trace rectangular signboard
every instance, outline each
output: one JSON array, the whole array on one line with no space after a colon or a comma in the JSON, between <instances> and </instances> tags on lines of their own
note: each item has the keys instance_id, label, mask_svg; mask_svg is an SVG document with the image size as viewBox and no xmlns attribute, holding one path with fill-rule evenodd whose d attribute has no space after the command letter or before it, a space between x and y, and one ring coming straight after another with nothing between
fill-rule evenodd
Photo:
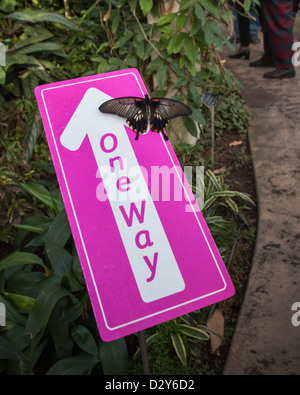
<instances>
[{"instance_id":1,"label":"rectangular signboard","mask_svg":"<svg viewBox=\"0 0 300 395\"><path fill-rule=\"evenodd\" d=\"M126 120L115 115L101 113L98 109L103 102L112 98L127 96L143 97L148 93L136 68L119 71L39 86L35 91L54 165L100 333L103 340L110 341L171 319L227 298L234 294L234 288L210 233L195 200L170 142L164 140L162 135L149 131L135 140L136 133L126 126Z\"/></svg>"}]
</instances>

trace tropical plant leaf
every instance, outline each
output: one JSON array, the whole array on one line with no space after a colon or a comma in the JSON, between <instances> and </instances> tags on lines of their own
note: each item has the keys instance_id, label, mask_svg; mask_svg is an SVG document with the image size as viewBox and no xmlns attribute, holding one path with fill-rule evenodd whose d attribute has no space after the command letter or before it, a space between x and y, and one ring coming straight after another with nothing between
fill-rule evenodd
<instances>
[{"instance_id":1,"label":"tropical plant leaf","mask_svg":"<svg viewBox=\"0 0 300 395\"><path fill-rule=\"evenodd\" d=\"M18 359L26 360L26 357L18 347L10 340L6 338L2 335L0 335L0 361L1 359L8 360L20 360Z\"/></svg>"},{"instance_id":2,"label":"tropical plant leaf","mask_svg":"<svg viewBox=\"0 0 300 395\"><path fill-rule=\"evenodd\" d=\"M54 12L38 11L29 9L25 12L15 12L10 14L5 17L8 18L32 23L47 22L57 23L63 26L73 30L77 30L82 29L80 25L70 20L59 14Z\"/></svg>"},{"instance_id":3,"label":"tropical plant leaf","mask_svg":"<svg viewBox=\"0 0 300 395\"><path fill-rule=\"evenodd\" d=\"M187 336L195 338L199 340L209 340L209 335L203 330L189 325L181 324L179 328L179 331Z\"/></svg>"},{"instance_id":4,"label":"tropical plant leaf","mask_svg":"<svg viewBox=\"0 0 300 395\"><path fill-rule=\"evenodd\" d=\"M71 271L72 267L73 258L71 254L65 249L61 246L51 241L50 237L47 242L47 240L46 239L45 246L45 251L48 257L51 264L51 266L54 272L60 272L64 271L66 272Z\"/></svg>"},{"instance_id":5,"label":"tropical plant leaf","mask_svg":"<svg viewBox=\"0 0 300 395\"><path fill-rule=\"evenodd\" d=\"M195 123L191 118L187 117L182 117L183 122L186 129L192 136L197 137L198 135L198 131L196 127Z\"/></svg>"},{"instance_id":6,"label":"tropical plant leaf","mask_svg":"<svg viewBox=\"0 0 300 395\"><path fill-rule=\"evenodd\" d=\"M211 170L207 170L206 173L207 177L208 176L216 190L219 191L221 191L221 187L216 176L215 175Z\"/></svg>"},{"instance_id":7,"label":"tropical plant leaf","mask_svg":"<svg viewBox=\"0 0 300 395\"><path fill-rule=\"evenodd\" d=\"M90 355L77 355L68 357L61 360L56 363L47 371L46 375L83 375L90 371L93 367L99 363L100 361L99 357L94 356Z\"/></svg>"},{"instance_id":8,"label":"tropical plant leaf","mask_svg":"<svg viewBox=\"0 0 300 395\"><path fill-rule=\"evenodd\" d=\"M85 327L81 325L76 325L76 326L72 328L72 330L71 334L74 341L82 350L91 355L98 356L98 348L95 340L91 332Z\"/></svg>"},{"instance_id":9,"label":"tropical plant leaf","mask_svg":"<svg viewBox=\"0 0 300 395\"><path fill-rule=\"evenodd\" d=\"M27 192L38 199L39 200L45 205L51 208L53 211L58 212L62 210L64 206L62 202L54 198L50 192L43 186L40 184L34 183L26 184L20 183L21 187Z\"/></svg>"},{"instance_id":10,"label":"tropical plant leaf","mask_svg":"<svg viewBox=\"0 0 300 395\"><path fill-rule=\"evenodd\" d=\"M145 15L152 9L153 5L153 0L139 0L139 3L143 13Z\"/></svg>"},{"instance_id":11,"label":"tropical plant leaf","mask_svg":"<svg viewBox=\"0 0 300 395\"><path fill-rule=\"evenodd\" d=\"M179 334L172 333L171 335L172 343L177 354L183 366L186 366L187 364L187 358L186 351L182 338Z\"/></svg>"},{"instance_id":12,"label":"tropical plant leaf","mask_svg":"<svg viewBox=\"0 0 300 395\"><path fill-rule=\"evenodd\" d=\"M26 252L14 252L12 254L0 261L0 271L6 269L15 265L38 265L42 266L45 270L48 270L46 266L44 264L41 258L34 254Z\"/></svg>"},{"instance_id":13,"label":"tropical plant leaf","mask_svg":"<svg viewBox=\"0 0 300 395\"><path fill-rule=\"evenodd\" d=\"M103 342L100 344L99 351L102 366L104 374L109 375L128 374L129 370L128 361L128 356L126 344L124 338L122 338L117 340L109 342Z\"/></svg>"},{"instance_id":14,"label":"tropical plant leaf","mask_svg":"<svg viewBox=\"0 0 300 395\"><path fill-rule=\"evenodd\" d=\"M30 313L35 303L35 299L31 297L26 296L12 293L6 292L5 295L11 299L15 304L28 313Z\"/></svg>"},{"instance_id":15,"label":"tropical plant leaf","mask_svg":"<svg viewBox=\"0 0 300 395\"><path fill-rule=\"evenodd\" d=\"M45 329L51 313L57 302L64 297L68 296L72 296L68 290L60 286L56 285L51 285L43 290L38 297L28 319L25 330L25 333L29 334L32 338Z\"/></svg>"},{"instance_id":16,"label":"tropical plant leaf","mask_svg":"<svg viewBox=\"0 0 300 395\"><path fill-rule=\"evenodd\" d=\"M64 209L59 212L59 213L55 218L48 230L46 235L45 242L46 244L50 242L51 244L55 244L62 247L65 245L71 235L71 231L67 215L65 209Z\"/></svg>"}]
</instances>

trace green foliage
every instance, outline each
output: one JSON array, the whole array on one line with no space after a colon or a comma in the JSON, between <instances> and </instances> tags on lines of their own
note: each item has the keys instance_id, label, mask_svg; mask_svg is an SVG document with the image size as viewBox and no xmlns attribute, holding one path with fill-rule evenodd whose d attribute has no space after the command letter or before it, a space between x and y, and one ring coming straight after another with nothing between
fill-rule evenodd
<instances>
[{"instance_id":1,"label":"green foliage","mask_svg":"<svg viewBox=\"0 0 300 395\"><path fill-rule=\"evenodd\" d=\"M191 324L191 316L188 314L178 318L159 325L146 331L147 335L146 341L152 374L198 374L205 373L206 366L199 367L197 361L198 353L201 342L209 340L212 333L218 336L216 333L201 325L194 318ZM141 352L139 347L133 357L133 362L137 367Z\"/></svg>"},{"instance_id":2,"label":"green foliage","mask_svg":"<svg viewBox=\"0 0 300 395\"><path fill-rule=\"evenodd\" d=\"M125 339L103 344L99 336L80 265L69 227L69 223L59 194L57 183L51 191L39 184L34 183L21 185L32 196L36 209L35 214L27 218L19 225L15 242L17 250L0 262L0 301L5 304L7 313L6 326L0 329L0 372L8 374L46 374L50 375L81 374L128 374L128 357ZM4 362L11 359L10 365Z\"/></svg>"},{"instance_id":3,"label":"green foliage","mask_svg":"<svg viewBox=\"0 0 300 395\"><path fill-rule=\"evenodd\" d=\"M234 130L240 133L247 133L249 125L250 117L249 113L245 105L245 103L241 98L240 94L236 90L224 92L226 93L220 91L215 94L217 99L215 106L215 124L216 136L219 137L223 131L230 131ZM209 110L205 109L204 113L206 117L207 121L204 127L204 131L208 134L210 133L211 123L211 119L209 115Z\"/></svg>"}]
</instances>

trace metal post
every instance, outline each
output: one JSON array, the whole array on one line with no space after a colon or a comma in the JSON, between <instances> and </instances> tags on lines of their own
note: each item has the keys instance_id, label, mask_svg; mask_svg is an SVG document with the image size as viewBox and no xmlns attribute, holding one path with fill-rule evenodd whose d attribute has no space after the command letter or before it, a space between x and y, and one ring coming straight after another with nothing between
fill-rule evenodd
<instances>
[{"instance_id":1,"label":"metal post","mask_svg":"<svg viewBox=\"0 0 300 395\"><path fill-rule=\"evenodd\" d=\"M143 369L144 371L144 375L150 375L149 360L148 362L147 347L146 342L145 333L144 331L140 331L138 334L139 341L141 353Z\"/></svg>"},{"instance_id":2,"label":"metal post","mask_svg":"<svg viewBox=\"0 0 300 395\"><path fill-rule=\"evenodd\" d=\"M212 167L214 164L214 154L215 138L214 115L214 103L211 107L211 161Z\"/></svg>"}]
</instances>

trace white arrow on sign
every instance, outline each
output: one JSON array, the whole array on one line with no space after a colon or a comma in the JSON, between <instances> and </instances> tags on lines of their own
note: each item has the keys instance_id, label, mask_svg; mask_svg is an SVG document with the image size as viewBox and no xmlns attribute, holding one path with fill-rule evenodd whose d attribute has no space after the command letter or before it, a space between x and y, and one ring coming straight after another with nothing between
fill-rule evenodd
<instances>
[{"instance_id":1,"label":"white arrow on sign","mask_svg":"<svg viewBox=\"0 0 300 395\"><path fill-rule=\"evenodd\" d=\"M98 108L100 104L112 98L95 88L90 88L86 92L62 134L60 140L61 144L66 148L72 151L78 150L87 135L108 196L113 213L131 266L143 302L151 302L184 290L185 284L147 186L129 139L125 131L122 119L113 115L103 114L99 112ZM141 183L141 192L138 203L130 200L127 193L130 188L130 181L127 170L134 167L140 169L139 179ZM121 197L122 193L126 193L127 199L121 198L116 200L116 196Z\"/></svg>"}]
</instances>

